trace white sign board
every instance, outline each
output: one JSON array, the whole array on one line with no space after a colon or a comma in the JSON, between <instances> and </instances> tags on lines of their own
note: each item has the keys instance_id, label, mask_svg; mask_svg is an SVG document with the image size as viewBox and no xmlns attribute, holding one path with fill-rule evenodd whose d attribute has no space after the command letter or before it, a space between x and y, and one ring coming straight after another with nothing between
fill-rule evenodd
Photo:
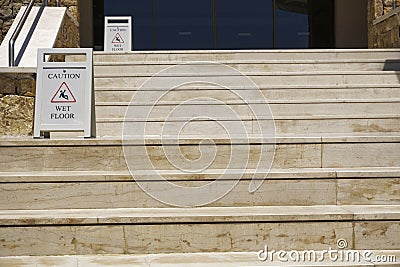
<instances>
[{"instance_id":1,"label":"white sign board","mask_svg":"<svg viewBox=\"0 0 400 267\"><path fill-rule=\"evenodd\" d=\"M132 21L131 17L111 17L105 16L105 25L104 46L104 50L108 52L126 52L132 50Z\"/></svg>"},{"instance_id":2,"label":"white sign board","mask_svg":"<svg viewBox=\"0 0 400 267\"><path fill-rule=\"evenodd\" d=\"M84 137L95 137L95 117L93 84L92 49L81 49L77 48L59 49L38 49L37 85L36 90L35 109L34 138L40 138L45 132L60 131L84 131ZM86 60L79 62L46 62L50 55L76 55L85 56Z\"/></svg>"}]
</instances>

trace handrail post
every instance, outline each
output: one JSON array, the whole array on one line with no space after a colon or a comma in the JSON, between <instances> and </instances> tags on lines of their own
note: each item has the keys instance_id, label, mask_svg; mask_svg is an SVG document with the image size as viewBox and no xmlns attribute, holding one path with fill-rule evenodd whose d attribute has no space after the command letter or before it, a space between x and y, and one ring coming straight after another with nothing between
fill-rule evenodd
<instances>
[{"instance_id":1,"label":"handrail post","mask_svg":"<svg viewBox=\"0 0 400 267\"><path fill-rule=\"evenodd\" d=\"M14 51L15 43L13 39L10 39L9 44L9 66L11 67L15 67L15 58Z\"/></svg>"},{"instance_id":2,"label":"handrail post","mask_svg":"<svg viewBox=\"0 0 400 267\"><path fill-rule=\"evenodd\" d=\"M396 3L397 0L392 0L393 2L392 1L393 5L393 9L396 9L397 6Z\"/></svg>"},{"instance_id":3,"label":"handrail post","mask_svg":"<svg viewBox=\"0 0 400 267\"><path fill-rule=\"evenodd\" d=\"M48 0L43 0L43 4L42 2L43 6L48 6Z\"/></svg>"}]
</instances>

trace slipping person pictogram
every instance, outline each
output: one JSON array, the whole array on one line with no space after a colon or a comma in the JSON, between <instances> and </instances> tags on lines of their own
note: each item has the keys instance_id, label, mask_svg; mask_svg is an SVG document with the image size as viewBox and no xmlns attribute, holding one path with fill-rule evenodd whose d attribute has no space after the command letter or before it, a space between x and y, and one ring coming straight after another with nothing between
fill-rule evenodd
<instances>
[{"instance_id":1,"label":"slipping person pictogram","mask_svg":"<svg viewBox=\"0 0 400 267\"><path fill-rule=\"evenodd\" d=\"M76 101L76 100L72 92L68 86L66 82L63 82L51 100L51 103L75 103Z\"/></svg>"},{"instance_id":2,"label":"slipping person pictogram","mask_svg":"<svg viewBox=\"0 0 400 267\"><path fill-rule=\"evenodd\" d=\"M123 44L124 42L124 41L120 34L118 33L117 33L114 38L112 42L114 44Z\"/></svg>"}]
</instances>

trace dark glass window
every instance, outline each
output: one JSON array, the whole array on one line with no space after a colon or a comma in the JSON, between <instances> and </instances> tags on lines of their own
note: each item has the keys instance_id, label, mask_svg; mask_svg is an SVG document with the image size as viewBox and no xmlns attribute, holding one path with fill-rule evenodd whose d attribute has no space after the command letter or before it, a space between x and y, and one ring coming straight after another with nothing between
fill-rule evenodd
<instances>
[{"instance_id":1,"label":"dark glass window","mask_svg":"<svg viewBox=\"0 0 400 267\"><path fill-rule=\"evenodd\" d=\"M133 26L133 50L176 49L257 49L280 48L326 48L333 47L333 0L94 0L94 37L96 49L103 49L104 16L132 16Z\"/></svg>"},{"instance_id":2,"label":"dark glass window","mask_svg":"<svg viewBox=\"0 0 400 267\"><path fill-rule=\"evenodd\" d=\"M156 29L156 49L192 49L194 46L197 49L213 49L213 0L157 0L155 5Z\"/></svg>"},{"instance_id":3,"label":"dark glass window","mask_svg":"<svg viewBox=\"0 0 400 267\"><path fill-rule=\"evenodd\" d=\"M133 50L142 50L153 49L153 8L152 1L146 0L104 0L104 16L132 16L132 25Z\"/></svg>"},{"instance_id":4,"label":"dark glass window","mask_svg":"<svg viewBox=\"0 0 400 267\"><path fill-rule=\"evenodd\" d=\"M273 4L272 0L249 0L245 1L241 0L216 0L216 48L221 49L253 48L273 48Z\"/></svg>"},{"instance_id":5,"label":"dark glass window","mask_svg":"<svg viewBox=\"0 0 400 267\"><path fill-rule=\"evenodd\" d=\"M289 1L285 0L276 0L276 48L309 48L309 35L310 37L308 18L309 20L308 9L308 0Z\"/></svg>"}]
</instances>

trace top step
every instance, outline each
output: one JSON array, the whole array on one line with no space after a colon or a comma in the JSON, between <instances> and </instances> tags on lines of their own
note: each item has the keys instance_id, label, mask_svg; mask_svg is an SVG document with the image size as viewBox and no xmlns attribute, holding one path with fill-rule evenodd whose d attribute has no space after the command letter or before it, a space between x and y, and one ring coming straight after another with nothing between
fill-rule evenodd
<instances>
[{"instance_id":1,"label":"top step","mask_svg":"<svg viewBox=\"0 0 400 267\"><path fill-rule=\"evenodd\" d=\"M210 61L214 62L229 61L272 60L340 60L363 59L375 59L388 60L400 58L400 49L326 49L322 50L309 49L305 50L191 50L169 51L136 51L120 53L94 52L94 62L145 62L172 61L176 62L201 61Z\"/></svg>"}]
</instances>

